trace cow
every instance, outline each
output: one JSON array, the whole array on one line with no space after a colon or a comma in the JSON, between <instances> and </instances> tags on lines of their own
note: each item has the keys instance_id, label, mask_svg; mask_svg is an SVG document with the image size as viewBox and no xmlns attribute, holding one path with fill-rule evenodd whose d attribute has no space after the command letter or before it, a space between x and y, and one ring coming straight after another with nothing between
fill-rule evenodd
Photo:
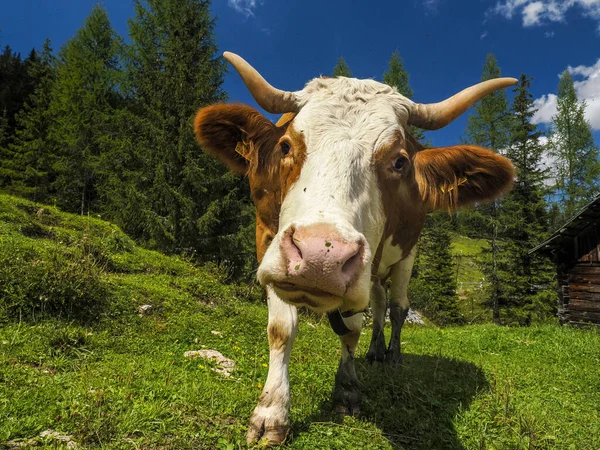
<instances>
[{"instance_id":1,"label":"cow","mask_svg":"<svg viewBox=\"0 0 600 450\"><path fill-rule=\"evenodd\" d=\"M301 90L287 93L270 85L249 63L236 54L224 52L225 59L234 66L259 106L271 114L283 114L275 125L252 107L240 104L217 104L198 110L193 128L201 148L217 157L233 172L247 176L256 212L257 279L266 290L268 309L267 331L270 353L268 376L257 405L250 418L247 437L249 443L260 440L274 446L283 442L289 431L290 391L288 369L290 355L298 324L297 306L328 314L333 328L341 337L341 355L333 390L333 406L338 413L356 415L360 407L359 386L353 359L363 323L363 313L370 303L373 319L372 339L365 359L397 366L401 364L400 334L409 306L407 292L418 241L427 213L437 209L452 211L459 207L493 201L511 188L516 173L510 161L493 151L470 145L426 149L410 135L410 125L431 131L444 127L489 93L518 83L515 78L499 78L478 83L439 103L417 104L389 86L370 79L316 77ZM383 330L389 301L392 337L386 348ZM391 280L389 300L383 282Z\"/></svg>"}]
</instances>

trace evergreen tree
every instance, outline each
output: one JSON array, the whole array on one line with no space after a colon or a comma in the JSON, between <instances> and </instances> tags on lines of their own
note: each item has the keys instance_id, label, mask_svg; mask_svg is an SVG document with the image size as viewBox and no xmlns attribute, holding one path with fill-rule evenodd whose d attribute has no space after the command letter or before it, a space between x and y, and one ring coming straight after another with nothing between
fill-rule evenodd
<instances>
[{"instance_id":1,"label":"evergreen tree","mask_svg":"<svg viewBox=\"0 0 600 450\"><path fill-rule=\"evenodd\" d=\"M477 145L491 149L495 151L506 148L508 141L508 134L510 127L510 118L508 112L508 102L504 90L498 90L486 96L477 103L474 107L475 114L469 116L467 122L464 141L470 144ZM488 54L485 61L481 77L481 81L497 78L501 76L501 71L496 58L493 54Z\"/></svg>"},{"instance_id":2,"label":"evergreen tree","mask_svg":"<svg viewBox=\"0 0 600 450\"><path fill-rule=\"evenodd\" d=\"M402 59L398 50L397 49L393 52L388 65L388 70L383 75L383 82L388 85L396 88L398 92L408 98L412 98L413 92L409 84L409 73L405 70Z\"/></svg>"},{"instance_id":3,"label":"evergreen tree","mask_svg":"<svg viewBox=\"0 0 600 450\"><path fill-rule=\"evenodd\" d=\"M39 57L28 68L30 78L35 81L35 89L28 101L17 115L14 142L7 147L3 153L0 162L0 171L4 179L2 184L12 193L30 198L35 201L48 201L47 195L50 182L50 175L53 156L47 138L48 131L52 118L49 112L50 96L55 76L55 58L47 38Z\"/></svg>"},{"instance_id":4,"label":"evergreen tree","mask_svg":"<svg viewBox=\"0 0 600 450\"><path fill-rule=\"evenodd\" d=\"M38 58L35 49L31 51L26 59L22 60L20 54L13 52L10 46L6 46L3 52L0 56L0 111L6 110L7 124L7 132L9 136L13 134L16 122L16 115L27 101L35 88L36 80L30 77L30 73L29 66L36 63Z\"/></svg>"},{"instance_id":5,"label":"evergreen tree","mask_svg":"<svg viewBox=\"0 0 600 450\"><path fill-rule=\"evenodd\" d=\"M573 79L570 72L566 71L561 75L558 87L557 113L552 120L552 126L548 144L548 148L556 163L556 195L560 197L561 222L565 221L594 198L600 188L600 168L599 151L594 141L590 125L584 118L586 104L577 100Z\"/></svg>"},{"instance_id":6,"label":"evergreen tree","mask_svg":"<svg viewBox=\"0 0 600 450\"><path fill-rule=\"evenodd\" d=\"M53 170L57 173L52 185L59 206L68 211L76 211L82 214L98 209L97 183L102 155L110 149L114 138L115 128L113 117L120 104L119 90L121 77L120 64L120 40L113 30L105 10L97 4L92 10L83 26L69 42L60 50L56 78L52 91L49 112L53 118L49 131L49 139L55 154Z\"/></svg>"},{"instance_id":7,"label":"evergreen tree","mask_svg":"<svg viewBox=\"0 0 600 450\"><path fill-rule=\"evenodd\" d=\"M418 259L415 265L416 278L411 283L410 297L412 305L427 313L430 318L440 325L454 324L462 322L462 318L458 308L458 302L456 276L451 250L450 216L446 212L438 211L428 216L420 241Z\"/></svg>"},{"instance_id":8,"label":"evergreen tree","mask_svg":"<svg viewBox=\"0 0 600 450\"><path fill-rule=\"evenodd\" d=\"M511 123L508 111L508 103L505 92L501 90L486 96L475 105L475 114L468 117L465 141L471 144L482 146L496 151L507 148ZM464 212L458 217L472 230L482 230L490 239L489 248L485 250L486 261L484 262L483 269L488 279L490 290L490 303L492 307L494 321L500 322L500 311L499 307L502 288L500 278L500 270L498 258L500 244L498 235L499 221L497 203L495 202L489 205L480 206L473 211ZM494 54L488 54L484 66L481 81L501 77L501 72Z\"/></svg>"},{"instance_id":9,"label":"evergreen tree","mask_svg":"<svg viewBox=\"0 0 600 450\"><path fill-rule=\"evenodd\" d=\"M388 85L397 89L399 93L408 98L412 98L413 92L409 84L409 73L405 70L402 59L398 50L397 49L393 52L388 65L388 70L383 75L383 82ZM424 131L418 128L410 126L410 133L420 142L424 141L425 137Z\"/></svg>"},{"instance_id":10,"label":"evergreen tree","mask_svg":"<svg viewBox=\"0 0 600 450\"><path fill-rule=\"evenodd\" d=\"M212 260L229 265L237 271L254 258L239 249L246 249L253 221L253 211L249 199L247 182L229 172L214 158L199 150L192 131L192 120L199 107L225 100L225 95L221 88L225 69L224 60L215 57L214 21L210 15L210 2L205 0L135 0L136 17L130 21L131 50L128 69L131 85L136 98L131 107L138 119L130 126L133 146L128 158L139 161L143 176L136 177L130 173L122 176L136 179L122 198L136 199L138 204L122 209L116 204L108 212L121 223L135 225L129 218L137 216L143 227L133 228L133 233L165 251L190 253L203 260Z\"/></svg>"},{"instance_id":11,"label":"evergreen tree","mask_svg":"<svg viewBox=\"0 0 600 450\"><path fill-rule=\"evenodd\" d=\"M553 286L554 270L549 260L538 254L529 255L529 250L547 237L548 223L547 205L544 199L544 174L541 168L541 160L544 149L539 142L541 133L530 120L536 112L529 89L531 80L522 74L518 85L515 89L515 96L511 110L512 120L507 155L517 169L518 178L512 190L500 204L499 216L501 221L501 239L497 256L498 266L497 276L500 288L499 298L500 320L506 324L528 325L534 320L547 319L556 305L556 296Z\"/></svg>"},{"instance_id":12,"label":"evergreen tree","mask_svg":"<svg viewBox=\"0 0 600 450\"><path fill-rule=\"evenodd\" d=\"M0 153L8 144L9 133L8 130L8 117L7 110L3 109L0 113Z\"/></svg>"},{"instance_id":13,"label":"evergreen tree","mask_svg":"<svg viewBox=\"0 0 600 450\"><path fill-rule=\"evenodd\" d=\"M350 69L347 63L343 57L344 56L340 56L336 65L333 70L332 77L352 77L352 74Z\"/></svg>"}]
</instances>

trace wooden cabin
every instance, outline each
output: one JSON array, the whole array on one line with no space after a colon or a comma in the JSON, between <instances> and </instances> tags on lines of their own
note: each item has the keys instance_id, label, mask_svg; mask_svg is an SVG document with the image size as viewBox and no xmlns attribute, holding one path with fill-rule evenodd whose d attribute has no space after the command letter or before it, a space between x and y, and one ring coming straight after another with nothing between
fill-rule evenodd
<instances>
[{"instance_id":1,"label":"wooden cabin","mask_svg":"<svg viewBox=\"0 0 600 450\"><path fill-rule=\"evenodd\" d=\"M545 241L529 252L542 252L548 254L553 260L557 268L559 293L558 316L560 323L567 323L580 326L592 323L600 327L600 194L595 199Z\"/></svg>"}]
</instances>

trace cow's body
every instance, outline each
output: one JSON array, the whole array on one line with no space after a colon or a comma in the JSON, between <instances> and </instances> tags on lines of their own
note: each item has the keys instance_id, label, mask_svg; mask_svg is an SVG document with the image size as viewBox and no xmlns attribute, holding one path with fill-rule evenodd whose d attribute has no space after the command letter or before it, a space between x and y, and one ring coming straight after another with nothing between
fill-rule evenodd
<instances>
[{"instance_id":1,"label":"cow's body","mask_svg":"<svg viewBox=\"0 0 600 450\"><path fill-rule=\"evenodd\" d=\"M297 327L297 305L323 312L339 310L343 317L342 356L335 382L334 405L341 414L356 414L359 407L358 383L354 369L354 354L362 325L362 311L371 303L374 323L372 339L366 358L395 365L401 363L400 332L409 306L407 292L418 240L427 213L436 208L448 209L493 199L511 186L514 171L509 161L487 150L466 146L424 150L407 132L408 123L434 129L446 124L484 95L500 87L514 84L512 79L466 90L447 101L433 106L415 104L390 87L374 81L343 78L314 79L300 92L288 93L275 90L238 56L228 56L259 103L271 112L288 112L274 125L255 110L243 105L216 105L199 110L194 127L199 141L206 150L219 156L232 170L247 175L257 213L257 252L260 265L257 277L267 292L269 311L268 333L270 348L270 367L263 393L251 418L248 436L250 442L264 437L272 444L284 441L288 429L289 393L288 362ZM382 282L389 278L391 282L389 303L393 337L386 349L383 329L388 300Z\"/></svg>"}]
</instances>

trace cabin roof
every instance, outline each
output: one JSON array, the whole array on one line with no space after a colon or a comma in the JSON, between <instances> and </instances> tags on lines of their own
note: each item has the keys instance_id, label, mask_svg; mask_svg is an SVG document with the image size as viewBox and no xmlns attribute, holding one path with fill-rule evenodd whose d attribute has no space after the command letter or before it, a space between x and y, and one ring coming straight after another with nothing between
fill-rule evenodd
<instances>
[{"instance_id":1,"label":"cabin roof","mask_svg":"<svg viewBox=\"0 0 600 450\"><path fill-rule=\"evenodd\" d=\"M591 202L584 207L576 214L569 219L565 224L560 227L547 239L531 250L530 249L529 254L536 252L554 254L574 239L583 234L586 230L600 222L600 194L598 194Z\"/></svg>"}]
</instances>

